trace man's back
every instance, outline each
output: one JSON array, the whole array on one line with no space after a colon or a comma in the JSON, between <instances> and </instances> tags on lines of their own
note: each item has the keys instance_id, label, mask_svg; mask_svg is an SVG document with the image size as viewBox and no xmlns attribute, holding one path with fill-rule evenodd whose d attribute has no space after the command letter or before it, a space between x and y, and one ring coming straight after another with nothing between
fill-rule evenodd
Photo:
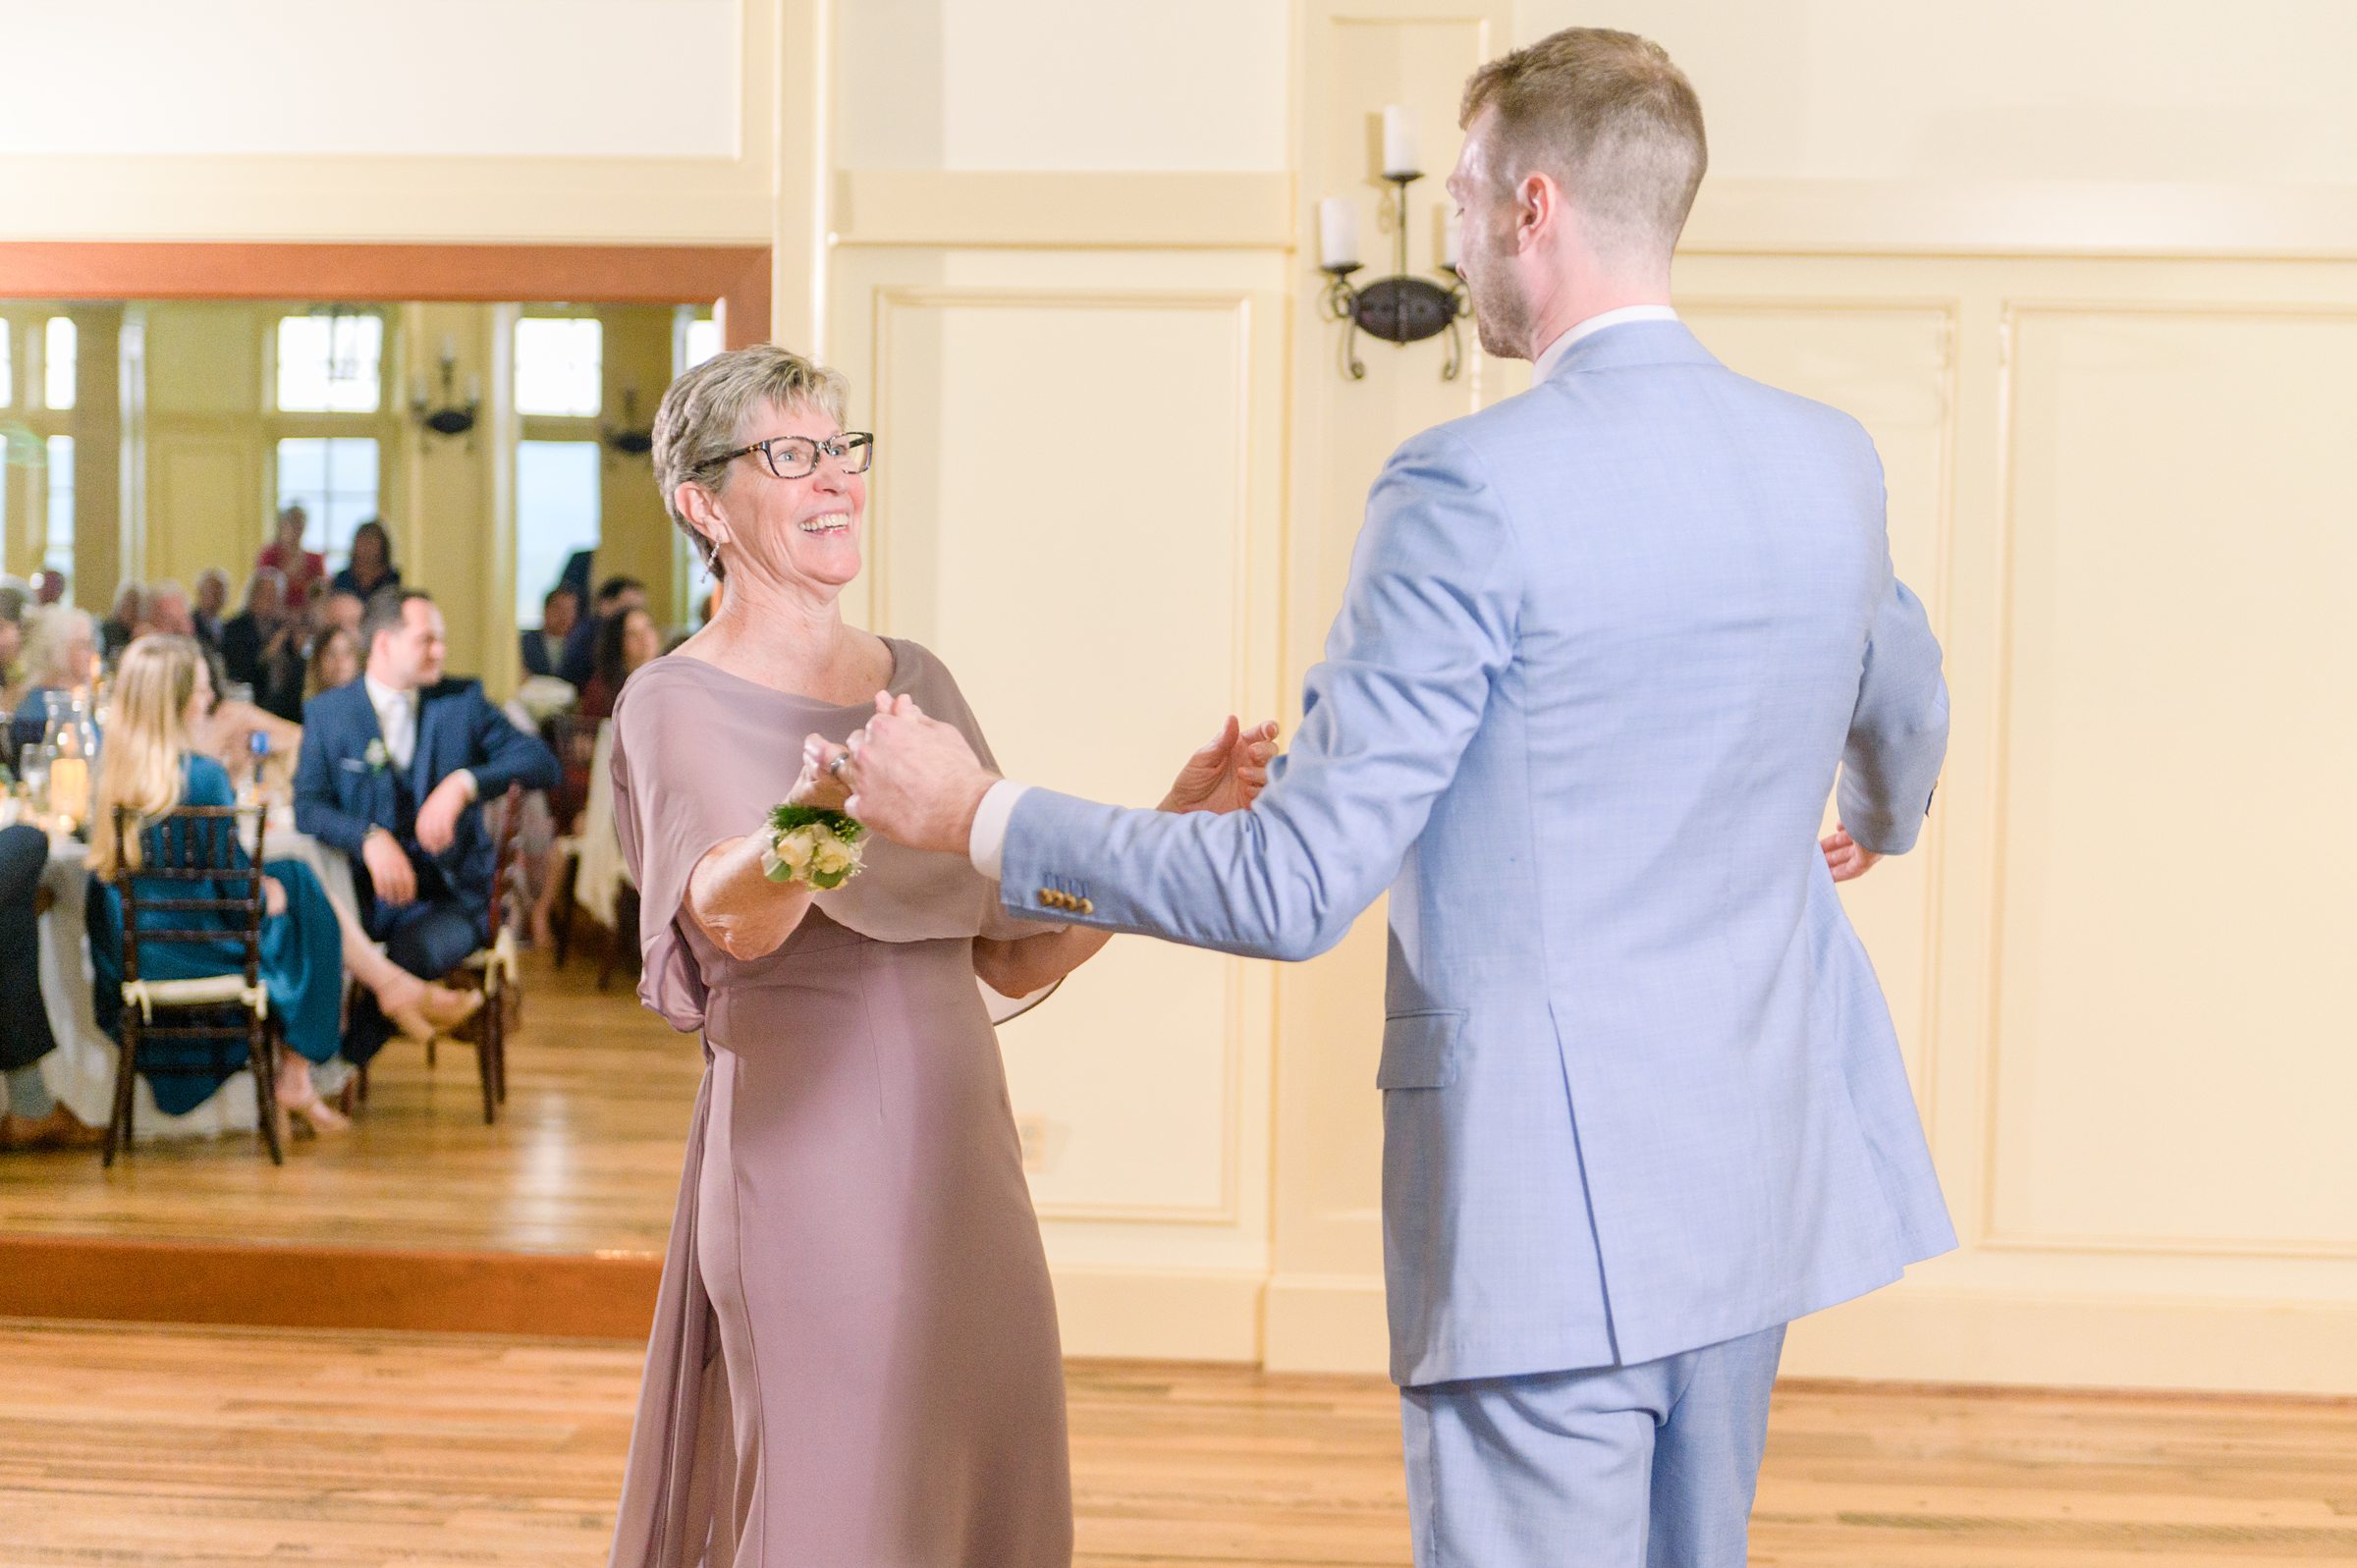
<instances>
[{"instance_id":1,"label":"man's back","mask_svg":"<svg viewBox=\"0 0 2357 1568\"><path fill-rule=\"evenodd\" d=\"M1647 1359L1780 1324L1887 1281L1904 1264L1952 1244L1880 993L1839 906L1816 841L1822 811L1857 718L1870 640L1892 706L1915 716L1903 774L1930 784L1946 740L1937 646L1888 566L1879 470L1869 440L1847 416L1732 375L1675 323L1620 325L1576 346L1531 393L1419 439L1459 445L1512 554L1511 656L1395 886L1385 1070L1387 1167L1395 1338L1403 1382ZM1498 1280L1519 1273L1535 1285L1524 1304L1499 1298Z\"/></svg>"}]
</instances>

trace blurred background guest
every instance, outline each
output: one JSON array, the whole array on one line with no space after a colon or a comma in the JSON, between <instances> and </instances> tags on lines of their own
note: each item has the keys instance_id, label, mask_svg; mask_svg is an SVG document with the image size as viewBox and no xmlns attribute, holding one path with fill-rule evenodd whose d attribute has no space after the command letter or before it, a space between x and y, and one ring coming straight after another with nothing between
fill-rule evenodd
<instances>
[{"instance_id":1,"label":"blurred background guest","mask_svg":"<svg viewBox=\"0 0 2357 1568\"><path fill-rule=\"evenodd\" d=\"M222 652L231 680L257 688L260 657L287 618L284 576L275 568L257 568L248 578L243 610L223 623Z\"/></svg>"},{"instance_id":2,"label":"blurred background guest","mask_svg":"<svg viewBox=\"0 0 2357 1568\"><path fill-rule=\"evenodd\" d=\"M560 584L544 597L542 623L537 629L525 629L521 635L522 665L528 675L554 677L558 673L568 637L579 619L580 600L571 587Z\"/></svg>"},{"instance_id":3,"label":"blurred background guest","mask_svg":"<svg viewBox=\"0 0 2357 1568\"><path fill-rule=\"evenodd\" d=\"M140 609L143 587L137 580L126 580L120 585L110 614L99 625L99 650L102 661L111 663L132 640Z\"/></svg>"},{"instance_id":4,"label":"blurred background guest","mask_svg":"<svg viewBox=\"0 0 2357 1568\"><path fill-rule=\"evenodd\" d=\"M0 829L0 1072L5 1074L4 1111L0 1111L0 1150L93 1147L103 1141L103 1130L85 1125L52 1096L42 1076L40 1062L55 1047L39 986L39 939L35 898L49 852L47 837L38 827L21 823Z\"/></svg>"},{"instance_id":5,"label":"blurred background guest","mask_svg":"<svg viewBox=\"0 0 2357 1568\"><path fill-rule=\"evenodd\" d=\"M33 582L35 603L40 606L48 606L62 602L66 598L67 586L66 578L60 571L45 568L34 575Z\"/></svg>"},{"instance_id":6,"label":"blurred background guest","mask_svg":"<svg viewBox=\"0 0 2357 1568\"><path fill-rule=\"evenodd\" d=\"M17 664L23 651L25 620L30 609L29 588L13 580L0 581L0 694L14 684Z\"/></svg>"},{"instance_id":7,"label":"blurred background guest","mask_svg":"<svg viewBox=\"0 0 2357 1568\"><path fill-rule=\"evenodd\" d=\"M219 567L207 567L195 578L192 615L196 637L218 653L221 647L224 617L227 607L231 584L228 572Z\"/></svg>"},{"instance_id":8,"label":"blurred background guest","mask_svg":"<svg viewBox=\"0 0 2357 1568\"><path fill-rule=\"evenodd\" d=\"M599 585L594 599L592 616L571 628L557 675L578 687L585 684L595 671L597 628L608 618L633 608L646 609L647 597L643 582L628 576L611 576Z\"/></svg>"},{"instance_id":9,"label":"blurred background guest","mask_svg":"<svg viewBox=\"0 0 2357 1568\"><path fill-rule=\"evenodd\" d=\"M304 692L306 704L324 692L349 684L361 676L361 663L356 632L338 624L331 624L314 639L308 663Z\"/></svg>"},{"instance_id":10,"label":"blurred background guest","mask_svg":"<svg viewBox=\"0 0 2357 1568\"><path fill-rule=\"evenodd\" d=\"M303 540L307 527L307 513L299 503L285 508L278 514L275 538L258 553L256 564L257 568L271 568L281 572L288 602L295 605L303 603L311 583L325 578L325 567L323 555L304 549Z\"/></svg>"},{"instance_id":11,"label":"blurred background guest","mask_svg":"<svg viewBox=\"0 0 2357 1568\"><path fill-rule=\"evenodd\" d=\"M0 703L14 712L14 736L20 747L41 741L53 703L63 693L90 691L98 676L100 659L95 622L89 613L62 604L39 609L27 619L24 650L19 660L21 675L17 685Z\"/></svg>"},{"instance_id":12,"label":"blurred background guest","mask_svg":"<svg viewBox=\"0 0 2357 1568\"><path fill-rule=\"evenodd\" d=\"M402 574L392 562L389 534L379 519L371 518L359 523L351 541L349 565L334 575L333 586L339 593L351 595L363 603L381 588L402 585Z\"/></svg>"}]
</instances>

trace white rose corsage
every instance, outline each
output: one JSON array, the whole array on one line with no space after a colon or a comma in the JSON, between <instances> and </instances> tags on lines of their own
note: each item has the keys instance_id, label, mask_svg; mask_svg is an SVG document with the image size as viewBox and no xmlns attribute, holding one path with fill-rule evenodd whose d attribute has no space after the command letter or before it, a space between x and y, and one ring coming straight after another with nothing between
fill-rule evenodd
<instances>
[{"instance_id":1,"label":"white rose corsage","mask_svg":"<svg viewBox=\"0 0 2357 1568\"><path fill-rule=\"evenodd\" d=\"M364 763L371 772L382 772L386 768L389 754L384 741L379 738L369 740L364 752Z\"/></svg>"},{"instance_id":2,"label":"white rose corsage","mask_svg":"<svg viewBox=\"0 0 2357 1568\"><path fill-rule=\"evenodd\" d=\"M764 874L775 883L801 881L822 892L837 889L858 874L863 863L860 842L867 831L857 821L838 811L782 803L771 810L768 820L768 841L761 856Z\"/></svg>"}]
</instances>

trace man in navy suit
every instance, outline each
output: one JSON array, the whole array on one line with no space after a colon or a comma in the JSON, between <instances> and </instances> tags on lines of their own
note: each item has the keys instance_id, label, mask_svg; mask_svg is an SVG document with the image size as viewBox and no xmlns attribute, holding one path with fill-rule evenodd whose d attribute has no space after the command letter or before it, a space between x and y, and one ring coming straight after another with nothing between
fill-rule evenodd
<instances>
[{"instance_id":1,"label":"man in navy suit","mask_svg":"<svg viewBox=\"0 0 2357 1568\"><path fill-rule=\"evenodd\" d=\"M431 980L449 972L483 941L493 885L495 849L478 802L503 795L512 783L546 789L560 783L560 763L544 744L517 729L483 694L478 681L444 677L445 622L428 594L403 588L373 599L360 626L365 658L363 679L323 693L307 705L296 783L297 827L351 855L369 932L403 969ZM356 1061L365 1061L392 1032L363 996L345 1053Z\"/></svg>"}]
</instances>

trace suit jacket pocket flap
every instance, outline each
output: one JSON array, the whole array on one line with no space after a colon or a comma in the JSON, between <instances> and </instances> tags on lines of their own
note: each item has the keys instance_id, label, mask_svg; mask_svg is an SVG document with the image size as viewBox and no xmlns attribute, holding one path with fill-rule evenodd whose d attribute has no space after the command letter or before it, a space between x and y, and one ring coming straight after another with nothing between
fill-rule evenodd
<instances>
[{"instance_id":1,"label":"suit jacket pocket flap","mask_svg":"<svg viewBox=\"0 0 2357 1568\"><path fill-rule=\"evenodd\" d=\"M1459 1034L1466 1015L1463 1011L1427 1011L1387 1017L1377 1082L1378 1089L1441 1088L1453 1084L1458 1073Z\"/></svg>"}]
</instances>

